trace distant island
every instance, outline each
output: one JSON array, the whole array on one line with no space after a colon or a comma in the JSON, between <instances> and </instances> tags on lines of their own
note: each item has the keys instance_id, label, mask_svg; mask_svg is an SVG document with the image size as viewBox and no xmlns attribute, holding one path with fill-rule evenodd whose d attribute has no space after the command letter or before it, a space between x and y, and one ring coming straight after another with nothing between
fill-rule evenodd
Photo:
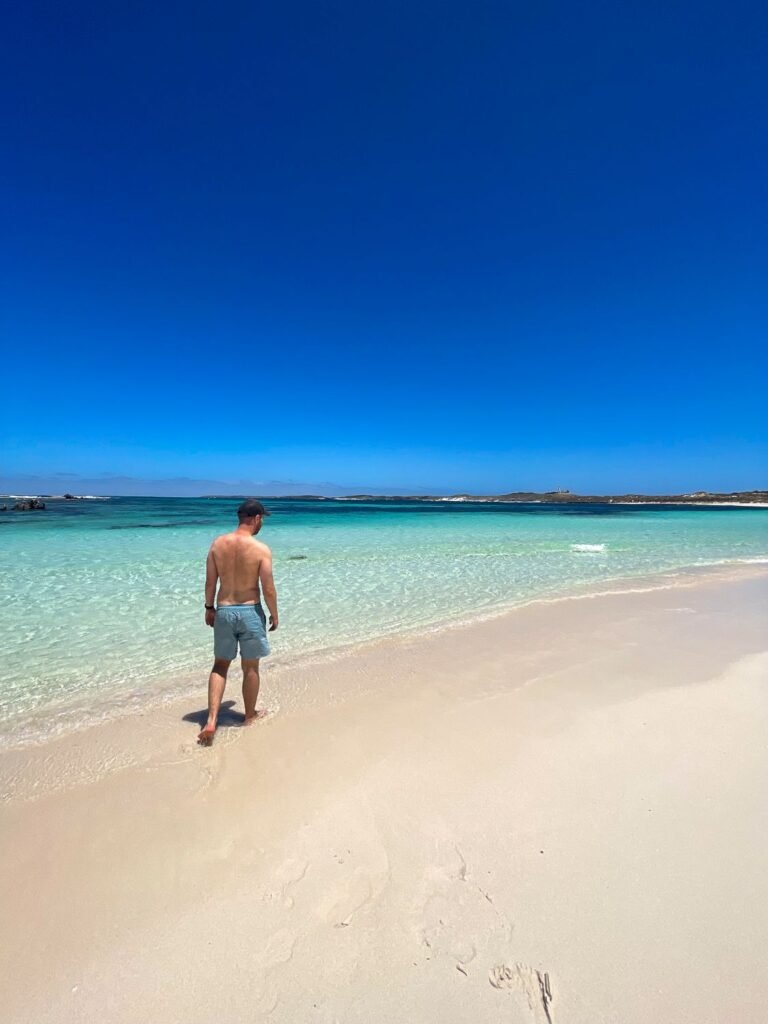
<instances>
[{"instance_id":1,"label":"distant island","mask_svg":"<svg viewBox=\"0 0 768 1024\"><path fill-rule=\"evenodd\" d=\"M264 500L390 502L415 501L444 502L579 504L633 504L739 506L768 507L768 490L757 490L733 492L716 492L698 491L684 494L668 495L630 493L619 495L582 495L563 489L545 492L511 492L498 495L474 495L467 492L450 495L387 495L367 493L344 495L295 494L283 495L260 495ZM246 494L206 494L199 497L211 500L233 500L246 498Z\"/></svg>"},{"instance_id":2,"label":"distant island","mask_svg":"<svg viewBox=\"0 0 768 1024\"><path fill-rule=\"evenodd\" d=\"M676 495L647 495L641 494L605 495L579 495L564 489L550 492L511 492L499 495L472 495L467 493L444 496L425 495L413 496L350 495L338 500L369 501L423 500L449 502L521 503L584 504L674 504L726 506L734 505L763 507L768 506L768 490L759 490L723 493L701 491Z\"/></svg>"},{"instance_id":3,"label":"distant island","mask_svg":"<svg viewBox=\"0 0 768 1024\"><path fill-rule=\"evenodd\" d=\"M618 495L583 495L561 489L547 492L511 492L498 495L474 495L466 492L449 495L400 495L358 494L332 496L307 494L297 495L259 495L266 500L373 502L377 503L418 501L449 503L499 503L578 504L656 505L721 506L730 506L764 508L768 507L768 490L757 490L733 492L712 492L702 491L673 495L653 495L633 493ZM109 500L109 496L67 494L61 495L0 495L0 512L46 511L46 502L97 501ZM201 499L235 501L247 496L242 494L219 495L200 495Z\"/></svg>"}]
</instances>

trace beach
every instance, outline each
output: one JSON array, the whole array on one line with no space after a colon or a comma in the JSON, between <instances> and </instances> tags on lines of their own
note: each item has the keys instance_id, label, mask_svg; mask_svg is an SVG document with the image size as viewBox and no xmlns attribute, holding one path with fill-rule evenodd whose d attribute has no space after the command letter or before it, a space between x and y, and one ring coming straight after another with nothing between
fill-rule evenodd
<instances>
[{"instance_id":1,"label":"beach","mask_svg":"<svg viewBox=\"0 0 768 1024\"><path fill-rule=\"evenodd\" d=\"M211 4L10 6L5 19L3 384L7 407L0 465L0 1024L768 1024L768 436L766 429L765 183L761 170L766 5L478 4Z\"/></svg>"},{"instance_id":2,"label":"beach","mask_svg":"<svg viewBox=\"0 0 768 1024\"><path fill-rule=\"evenodd\" d=\"M768 772L768 567L732 564L593 585L591 592L539 598L477 620L372 640L264 672L263 697L271 716L247 731L228 707L213 749L194 744L205 698L186 695L0 755L0 871L5 928L0 996L7 1020L19 1022L270 1020L276 1022L537 1022L541 1024L763 1022L768 986L767 776ZM236 674L224 701L238 699Z\"/></svg>"}]
</instances>

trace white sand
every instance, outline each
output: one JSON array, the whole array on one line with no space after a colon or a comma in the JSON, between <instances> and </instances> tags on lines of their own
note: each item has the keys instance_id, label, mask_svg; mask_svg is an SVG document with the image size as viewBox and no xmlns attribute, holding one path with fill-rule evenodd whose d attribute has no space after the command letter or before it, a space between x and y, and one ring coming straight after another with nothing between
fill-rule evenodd
<instances>
[{"instance_id":1,"label":"white sand","mask_svg":"<svg viewBox=\"0 0 768 1024\"><path fill-rule=\"evenodd\" d=\"M498 1024L763 1023L768 995L768 635L768 574L763 566L694 574L665 589L534 605L488 621L423 637L383 642L301 670L279 715L251 729L223 728L212 751L194 747L195 727L175 708L82 733L77 739L0 758L0 778L17 794L0 809L0 881L4 921L0 1003L11 1022L290 1022Z\"/></svg>"}]
</instances>

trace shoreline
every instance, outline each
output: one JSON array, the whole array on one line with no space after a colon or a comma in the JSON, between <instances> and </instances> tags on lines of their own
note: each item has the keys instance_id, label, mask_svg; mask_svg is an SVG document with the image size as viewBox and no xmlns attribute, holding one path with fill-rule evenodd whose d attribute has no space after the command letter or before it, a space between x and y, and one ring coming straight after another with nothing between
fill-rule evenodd
<instances>
[{"instance_id":1,"label":"shoreline","mask_svg":"<svg viewBox=\"0 0 768 1024\"><path fill-rule=\"evenodd\" d=\"M724 573L744 567L768 565L768 557L755 556L680 566L636 575L621 575L575 584L511 603L482 608L472 612L362 639L309 650L273 654L266 662L264 672L265 678L274 677L277 685L288 674L303 671L374 649L383 644L413 641L456 629L466 628L502 617L532 606L556 604L624 593L640 593L688 585L712 573ZM151 701L163 708L189 699L204 691L211 661L207 657L196 667L167 680L168 688L164 694L152 693L149 679L126 696L111 693L93 717L92 694L82 696L77 703L58 710L57 730L44 733L23 733L19 736L3 722L0 727L5 753L47 748L49 744L63 742L93 729L108 728L115 723L142 714L141 705ZM2 771L2 754L0 754L0 801L5 800ZM582 557L598 557L602 552L579 552ZM236 678L239 669L233 664Z\"/></svg>"},{"instance_id":2,"label":"shoreline","mask_svg":"<svg viewBox=\"0 0 768 1024\"><path fill-rule=\"evenodd\" d=\"M581 584L514 604L481 610L469 615L325 649L271 657L263 668L260 707L265 703L270 715L298 712L310 699L305 686L294 681L353 663L356 658L388 658L407 648L469 632L479 627L510 621L526 611L548 610L577 603L689 590L698 586L768 578L768 559L699 565L638 576L624 576ZM207 660L198 671L177 678L169 691L157 695L150 701L140 695L144 707L128 705L118 707L89 722L87 705L72 711L84 717L83 722L55 733L15 743L9 737L0 755L0 805L46 793L50 784L59 789L97 780L104 774L152 762L151 744L130 742L127 737L139 727L145 733L147 719L168 722L195 704L203 711L209 665ZM239 700L240 670L234 664L224 701ZM42 783L35 773L35 764L47 763L47 782ZM35 782L31 785L24 781L31 774ZM185 757L195 749L184 746Z\"/></svg>"},{"instance_id":3,"label":"shoreline","mask_svg":"<svg viewBox=\"0 0 768 1024\"><path fill-rule=\"evenodd\" d=\"M0 874L8 943L1 954L0 997L13 1024L78 1024L97 1019L126 1024L152 1019L207 1024L213 1004L227 1019L267 1019L274 1024L426 1020L463 1024L491 1021L647 1024L647 1020L760 1023L768 989L765 773L768 569L743 565L695 574L668 587L532 604L489 620L419 637L391 639L297 673L294 695L280 694L281 711L247 731L229 711L212 749L197 748L195 717L205 698L92 730L16 763L22 788L0 811ZM83 770L59 789L67 759ZM276 683L268 673L263 684L270 705ZM5 752L0 767L5 774L15 755ZM94 753L101 770L85 771ZM727 982L744 974L749 985Z\"/></svg>"}]
</instances>

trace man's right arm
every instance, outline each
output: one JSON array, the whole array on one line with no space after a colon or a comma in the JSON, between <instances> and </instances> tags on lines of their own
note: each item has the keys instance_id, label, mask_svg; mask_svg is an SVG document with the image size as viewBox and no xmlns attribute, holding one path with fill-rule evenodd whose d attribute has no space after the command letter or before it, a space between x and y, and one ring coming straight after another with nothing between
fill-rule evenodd
<instances>
[{"instance_id":1,"label":"man's right arm","mask_svg":"<svg viewBox=\"0 0 768 1024\"><path fill-rule=\"evenodd\" d=\"M206 565L205 600L205 621L208 626L213 626L215 617L215 612L212 607L215 602L216 592L219 576L212 545L208 555Z\"/></svg>"},{"instance_id":2,"label":"man's right arm","mask_svg":"<svg viewBox=\"0 0 768 1024\"><path fill-rule=\"evenodd\" d=\"M272 555L270 549L265 547L265 551L262 557L259 570L259 578L262 594L270 614L270 632L278 629L278 621L277 594L273 576L272 561Z\"/></svg>"}]
</instances>

